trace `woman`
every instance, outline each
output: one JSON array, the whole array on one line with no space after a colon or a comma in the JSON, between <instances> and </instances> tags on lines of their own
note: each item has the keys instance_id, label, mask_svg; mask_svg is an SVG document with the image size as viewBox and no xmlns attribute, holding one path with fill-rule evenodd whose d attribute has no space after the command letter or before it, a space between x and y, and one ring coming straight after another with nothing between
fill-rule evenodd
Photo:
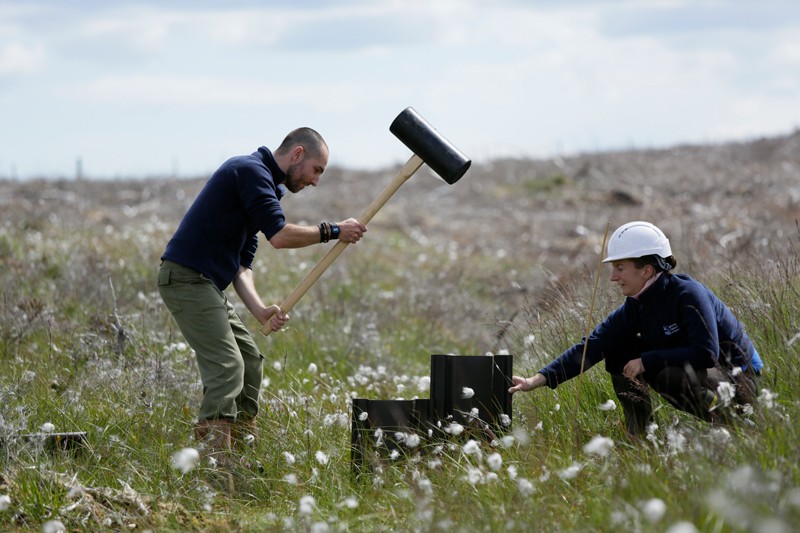
<instances>
[{"instance_id":1,"label":"woman","mask_svg":"<svg viewBox=\"0 0 800 533\"><path fill-rule=\"evenodd\" d=\"M741 324L727 307L711 290L687 275L669 273L677 264L667 238L660 229L648 222L634 221L619 227L612 235L608 245L608 256L603 262L612 264L611 281L618 283L627 300L594 329L589 338L571 347L531 378L513 376L510 392L529 391L545 385L554 388L604 359L625 417L626 429L630 435L641 435L652 418L652 407L647 386L651 387L675 407L707 421L718 422L725 419L719 408L730 400L737 404L754 404L763 363Z\"/></svg>"}]
</instances>

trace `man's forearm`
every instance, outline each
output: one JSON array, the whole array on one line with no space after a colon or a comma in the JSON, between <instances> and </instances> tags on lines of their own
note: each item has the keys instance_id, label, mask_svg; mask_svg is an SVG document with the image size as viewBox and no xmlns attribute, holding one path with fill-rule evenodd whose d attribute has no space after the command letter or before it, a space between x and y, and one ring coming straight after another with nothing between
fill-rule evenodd
<instances>
[{"instance_id":1,"label":"man's forearm","mask_svg":"<svg viewBox=\"0 0 800 533\"><path fill-rule=\"evenodd\" d=\"M283 228L274 235L269 241L272 246L277 249L286 248L300 248L320 243L320 229L316 226L305 226L293 224L286 224Z\"/></svg>"},{"instance_id":2,"label":"man's forearm","mask_svg":"<svg viewBox=\"0 0 800 533\"><path fill-rule=\"evenodd\" d=\"M265 305L254 286L252 270L245 267L240 267L239 271L233 281L234 290L250 312L254 317L259 318Z\"/></svg>"}]
</instances>

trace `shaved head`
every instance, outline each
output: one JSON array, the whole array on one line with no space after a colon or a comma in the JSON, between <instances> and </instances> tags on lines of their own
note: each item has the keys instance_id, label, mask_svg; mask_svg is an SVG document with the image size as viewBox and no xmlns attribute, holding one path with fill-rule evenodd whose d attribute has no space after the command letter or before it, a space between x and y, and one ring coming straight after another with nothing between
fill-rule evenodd
<instances>
[{"instance_id":1,"label":"shaved head","mask_svg":"<svg viewBox=\"0 0 800 533\"><path fill-rule=\"evenodd\" d=\"M290 132L285 138L279 147L275 151L276 155L281 155L286 154L295 146L302 146L305 152L311 157L318 157L324 154L327 155L328 151L328 146L320 134L312 128L305 127L301 127Z\"/></svg>"}]
</instances>

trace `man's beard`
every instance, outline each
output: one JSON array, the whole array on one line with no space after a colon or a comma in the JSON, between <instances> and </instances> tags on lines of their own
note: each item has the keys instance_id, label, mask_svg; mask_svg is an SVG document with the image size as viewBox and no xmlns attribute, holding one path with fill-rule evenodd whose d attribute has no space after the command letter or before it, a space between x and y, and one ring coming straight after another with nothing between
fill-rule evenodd
<instances>
[{"instance_id":1,"label":"man's beard","mask_svg":"<svg viewBox=\"0 0 800 533\"><path fill-rule=\"evenodd\" d=\"M299 178L297 175L297 171L299 167L299 164L291 164L288 169L286 173L287 177L284 184L290 192L295 193L303 189L305 186L299 183Z\"/></svg>"}]
</instances>

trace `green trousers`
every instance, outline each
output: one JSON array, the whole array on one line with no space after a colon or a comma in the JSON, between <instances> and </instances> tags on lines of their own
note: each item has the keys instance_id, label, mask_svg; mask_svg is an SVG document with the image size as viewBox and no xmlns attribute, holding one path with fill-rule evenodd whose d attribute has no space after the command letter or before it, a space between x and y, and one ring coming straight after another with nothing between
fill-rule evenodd
<instances>
[{"instance_id":1,"label":"green trousers","mask_svg":"<svg viewBox=\"0 0 800 533\"><path fill-rule=\"evenodd\" d=\"M224 418L230 419L251 420L257 415L259 393L262 380L263 359L249 331L225 295L210 279L195 271L170 261L164 261L158 272L158 289L162 299L174 318L187 343L194 349L203 386L203 395L197 420Z\"/></svg>"}]
</instances>

